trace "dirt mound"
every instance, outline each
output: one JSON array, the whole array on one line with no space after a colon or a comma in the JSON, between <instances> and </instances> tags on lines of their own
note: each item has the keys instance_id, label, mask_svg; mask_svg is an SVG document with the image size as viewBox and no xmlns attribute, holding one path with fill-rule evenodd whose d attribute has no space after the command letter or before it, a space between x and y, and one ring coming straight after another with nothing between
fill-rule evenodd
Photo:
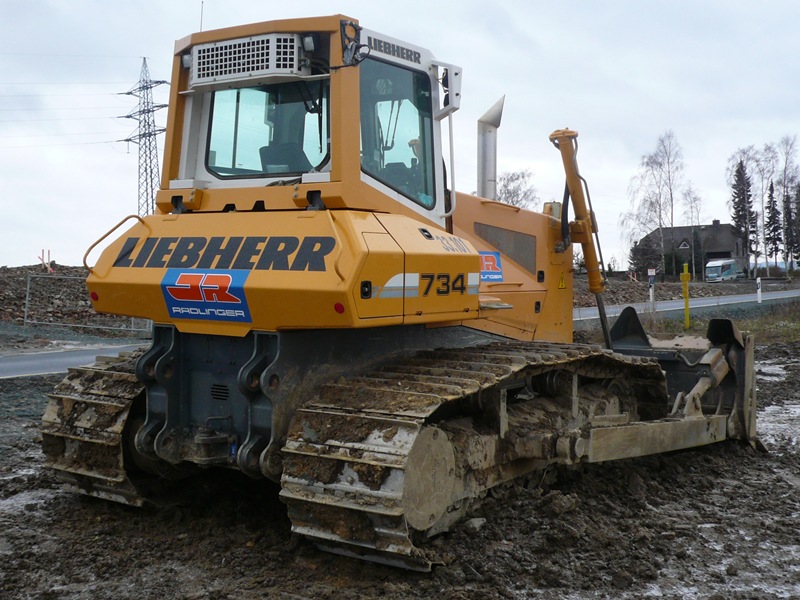
<instances>
[{"instance_id":1,"label":"dirt mound","mask_svg":"<svg viewBox=\"0 0 800 600\"><path fill-rule=\"evenodd\" d=\"M85 283L88 272L84 267L65 266L53 264L51 271L40 265L17 267L0 267L0 321L19 323L53 324L64 323L85 326L128 328L132 326L130 318L111 315L99 315L93 310Z\"/></svg>"},{"instance_id":2,"label":"dirt mound","mask_svg":"<svg viewBox=\"0 0 800 600\"><path fill-rule=\"evenodd\" d=\"M642 303L649 301L649 284L645 281L641 282L614 277L608 279L604 296L606 306ZM755 294L757 290L755 280L742 280L734 282L711 283L689 282L689 298L696 298L746 294ZM589 292L586 275L575 275L573 307L596 306L594 295ZM654 299L658 301L679 300L683 298L682 283L670 282L657 282L654 287ZM773 291L799 287L797 282L785 280L762 281L762 291Z\"/></svg>"}]
</instances>

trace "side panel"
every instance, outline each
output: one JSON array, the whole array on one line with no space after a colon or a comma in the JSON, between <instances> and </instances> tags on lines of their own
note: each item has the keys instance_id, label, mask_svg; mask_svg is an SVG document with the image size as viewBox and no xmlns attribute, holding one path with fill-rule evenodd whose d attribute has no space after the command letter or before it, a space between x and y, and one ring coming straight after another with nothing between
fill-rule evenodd
<instances>
[{"instance_id":1,"label":"side panel","mask_svg":"<svg viewBox=\"0 0 800 600\"><path fill-rule=\"evenodd\" d=\"M380 215L375 216L405 252L405 262L404 271L395 275L393 281L398 282L401 276L404 281L404 305L405 323L425 323L478 317L478 286L480 267L480 259L473 246L457 236L396 215Z\"/></svg>"},{"instance_id":2,"label":"side panel","mask_svg":"<svg viewBox=\"0 0 800 600\"><path fill-rule=\"evenodd\" d=\"M572 342L573 277L571 248L561 254L553 251L560 236L560 221L545 215L524 210L512 206L458 193L458 210L453 217L453 232L468 241L482 254L480 292L482 296L495 298L512 307L501 310L481 311L481 319L468 323L470 327L519 339L564 342Z\"/></svg>"}]
</instances>

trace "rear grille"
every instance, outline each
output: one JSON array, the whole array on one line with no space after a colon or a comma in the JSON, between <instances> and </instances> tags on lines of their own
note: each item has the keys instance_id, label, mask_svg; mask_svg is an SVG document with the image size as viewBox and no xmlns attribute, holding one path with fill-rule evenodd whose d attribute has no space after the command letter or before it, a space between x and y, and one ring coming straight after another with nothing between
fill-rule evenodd
<instances>
[{"instance_id":1,"label":"rear grille","mask_svg":"<svg viewBox=\"0 0 800 600\"><path fill-rule=\"evenodd\" d=\"M192 67L189 86L196 86L270 75L291 74L308 75L308 69L300 65L301 53L300 36L296 34L270 34L198 45L192 48Z\"/></svg>"}]
</instances>

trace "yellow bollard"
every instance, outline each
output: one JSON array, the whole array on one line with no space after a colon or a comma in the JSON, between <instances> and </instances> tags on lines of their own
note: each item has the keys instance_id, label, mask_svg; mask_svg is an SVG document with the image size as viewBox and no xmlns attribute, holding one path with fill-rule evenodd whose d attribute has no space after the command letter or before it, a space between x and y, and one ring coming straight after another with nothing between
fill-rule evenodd
<instances>
[{"instance_id":1,"label":"yellow bollard","mask_svg":"<svg viewBox=\"0 0 800 600\"><path fill-rule=\"evenodd\" d=\"M684 262L683 271L680 276L680 279L682 283L682 293L684 300L685 315L684 328L687 331L690 327L689 295L689 283L691 276L688 270L689 264Z\"/></svg>"}]
</instances>

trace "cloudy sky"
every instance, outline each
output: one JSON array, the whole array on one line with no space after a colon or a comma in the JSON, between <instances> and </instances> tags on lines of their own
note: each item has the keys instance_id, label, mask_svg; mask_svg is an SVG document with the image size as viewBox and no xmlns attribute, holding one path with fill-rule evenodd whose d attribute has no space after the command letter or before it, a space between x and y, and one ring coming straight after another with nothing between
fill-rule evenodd
<instances>
[{"instance_id":1,"label":"cloudy sky","mask_svg":"<svg viewBox=\"0 0 800 600\"><path fill-rule=\"evenodd\" d=\"M729 221L726 161L737 148L768 143L800 132L800 2L789 0L639 0L511 0L481 1L405 0L398 2L231 0L139 0L132 2L97 0L0 0L0 267L34 264L43 250L60 264L79 265L87 247L123 217L137 211L138 147L120 141L136 131L136 122L122 117L136 107L136 99L122 94L136 85L143 57L147 57L152 79L169 79L174 40L201 29L211 29L270 19L342 13L358 19L364 27L431 49L436 57L464 68L463 101L455 119L457 189L468 192L476 189L476 120L504 93L507 99L499 136L499 172L531 169L541 199L560 199L564 181L559 157L546 138L552 130L568 126L580 132L580 170L589 183L606 260L625 265L627 244L618 225L619 214L629 210L628 187L643 155L654 150L658 137L671 128L683 150L687 177L703 199L702 219ZM167 102L167 85L156 89L155 102ZM163 124L167 115L162 110L156 121Z\"/></svg>"}]
</instances>

